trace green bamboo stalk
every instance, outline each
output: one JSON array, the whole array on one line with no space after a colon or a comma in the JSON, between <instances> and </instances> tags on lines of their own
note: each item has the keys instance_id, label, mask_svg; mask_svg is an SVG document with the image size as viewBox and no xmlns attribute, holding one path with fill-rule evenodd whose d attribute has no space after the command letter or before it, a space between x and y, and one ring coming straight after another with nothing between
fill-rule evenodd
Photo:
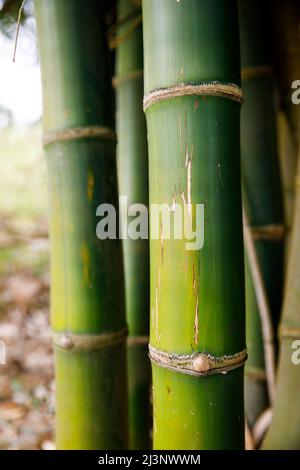
<instances>
[{"instance_id":1,"label":"green bamboo stalk","mask_svg":"<svg viewBox=\"0 0 300 470\"><path fill-rule=\"evenodd\" d=\"M280 96L280 105L284 118L279 119L280 141L280 149L282 153L282 176L284 193L285 211L285 215L287 227L286 248L286 258L289 251L290 241L290 235L295 196L294 185L294 180L297 169L297 150L300 121L300 106L297 106L292 103L292 83L300 77L300 32L299 28L300 6L298 0L287 0L283 2L278 0L273 4L275 24L275 45L276 71L278 80Z\"/></svg>"},{"instance_id":2,"label":"green bamboo stalk","mask_svg":"<svg viewBox=\"0 0 300 470\"><path fill-rule=\"evenodd\" d=\"M246 331L247 345L249 356L245 369L245 412L251 428L260 414L268 405L268 389L266 381L265 359L264 352L265 354L261 322L256 296L249 265L248 257L245 254L245 268L246 290Z\"/></svg>"},{"instance_id":3,"label":"green bamboo stalk","mask_svg":"<svg viewBox=\"0 0 300 470\"><path fill-rule=\"evenodd\" d=\"M297 174L294 182L295 196L292 229L290 240L288 263L281 324L279 329L280 345L280 353L277 377L277 385L276 398L271 425L263 445L263 449L300 449L300 409L299 402L296 398L300 385L299 362L300 318L299 309L300 287L300 255L299 251L300 235L300 153L299 149L300 135L300 120L299 107L292 104L289 98L284 103L284 109L295 134L295 140L298 144L298 153ZM299 79L295 75L300 71L299 46L300 33L299 29L300 13L299 3L289 0L282 5L277 2L277 25L279 25L279 15L282 14L282 41L278 44L281 60L280 67L280 81L283 95L287 89L289 80ZM286 55L283 61L283 51Z\"/></svg>"},{"instance_id":4,"label":"green bamboo stalk","mask_svg":"<svg viewBox=\"0 0 300 470\"><path fill-rule=\"evenodd\" d=\"M279 162L277 150L275 95L270 56L271 45L270 41L271 35L267 26L270 12L268 3L255 0L240 0L240 21L242 76L242 86L245 99L241 115L241 141L242 175L244 199L250 224L253 232L259 262L273 319L273 328L277 330L281 305L281 296L283 281L283 216ZM246 297L247 343L249 350L249 359L245 368L246 376L245 396L246 412L250 425L253 425L258 416L268 405L266 390L265 371L265 362L261 322L253 283L246 258ZM269 397L272 404L274 393L269 385Z\"/></svg>"},{"instance_id":5,"label":"green bamboo stalk","mask_svg":"<svg viewBox=\"0 0 300 470\"><path fill-rule=\"evenodd\" d=\"M281 98L281 105L288 118L296 142L299 138L300 114L300 107L293 104L291 98L292 92L294 91L291 87L294 80L299 80L300 74L300 63L299 59L300 53L300 32L299 28L300 8L299 0L276 0L273 6L275 14L275 26L277 74L279 87ZM296 165L293 170L296 172Z\"/></svg>"},{"instance_id":6,"label":"green bamboo stalk","mask_svg":"<svg viewBox=\"0 0 300 470\"><path fill-rule=\"evenodd\" d=\"M300 287L300 253L299 249L300 239L300 164L300 159L298 155L298 175L297 180L293 227L291 238L290 255L289 259L286 286L281 325L279 330L281 342L280 343L280 356L277 377L277 385L275 405L271 425L263 445L263 449L300 449L300 407L299 400L297 399L300 386L299 359L300 341L300 316L299 309Z\"/></svg>"},{"instance_id":7,"label":"green bamboo stalk","mask_svg":"<svg viewBox=\"0 0 300 470\"><path fill-rule=\"evenodd\" d=\"M118 21L120 25L114 42L119 43L116 53L116 77L115 81L117 102L117 131L118 137L117 156L119 189L120 195L128 197L128 204L140 203L148 206L148 172L146 124L142 106L143 98L143 52L141 14L141 9L137 5L136 0L119 0L118 7ZM127 320L129 329L128 354L129 423L129 441L131 449L149 449L150 407L150 366L148 356L149 313L149 240L142 239L132 240L128 238L123 241L124 254Z\"/></svg>"},{"instance_id":8,"label":"green bamboo stalk","mask_svg":"<svg viewBox=\"0 0 300 470\"><path fill-rule=\"evenodd\" d=\"M36 0L35 5L42 68L44 113L43 118L44 141L48 162L50 201L51 267L51 322L55 335L56 399L56 440L58 449L124 449L127 445L126 377L124 296L121 243L117 240L100 240L96 235L96 207L103 202L112 204L117 208L117 184L115 158L114 115L111 80L107 60L108 55L102 2L91 0L83 7L81 0Z\"/></svg>"},{"instance_id":9,"label":"green bamboo stalk","mask_svg":"<svg viewBox=\"0 0 300 470\"><path fill-rule=\"evenodd\" d=\"M150 240L150 352L152 360L154 418L153 423L154 449L241 449L244 445L243 367L238 367L223 374L204 375L207 371L212 372L215 357L219 358L219 366L224 365L226 356L242 352L245 348L244 279L241 207L239 122L241 104L227 97L215 95L223 90L220 84L237 84L231 88L236 99L239 93L240 73L238 19L237 1L219 0L191 0L187 1L159 0L143 0L145 85L145 106L148 136L150 204L168 204L175 215L183 206L183 202L205 204L205 241L203 250L186 250L185 239L167 239L162 221L159 239ZM181 359L189 364L191 375L184 373L178 364Z\"/></svg>"},{"instance_id":10,"label":"green bamboo stalk","mask_svg":"<svg viewBox=\"0 0 300 470\"><path fill-rule=\"evenodd\" d=\"M278 147L280 163L281 176L283 191L284 210L286 230L285 241L285 266L287 264L289 249L289 243L290 233L292 225L294 204L294 182L296 170L297 158L297 148L295 140L293 137L291 127L284 111L278 109L277 116L277 120L278 138L279 142Z\"/></svg>"}]
</instances>

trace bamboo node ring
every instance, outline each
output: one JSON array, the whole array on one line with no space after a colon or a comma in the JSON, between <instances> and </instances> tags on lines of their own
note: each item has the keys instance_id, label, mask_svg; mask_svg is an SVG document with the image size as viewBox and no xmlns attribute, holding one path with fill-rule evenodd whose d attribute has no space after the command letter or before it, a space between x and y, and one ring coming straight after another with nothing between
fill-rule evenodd
<instances>
[{"instance_id":1,"label":"bamboo node ring","mask_svg":"<svg viewBox=\"0 0 300 470\"><path fill-rule=\"evenodd\" d=\"M252 381L266 381L266 374L265 370L259 367L251 366L245 368L245 376L251 380Z\"/></svg>"},{"instance_id":2,"label":"bamboo node ring","mask_svg":"<svg viewBox=\"0 0 300 470\"><path fill-rule=\"evenodd\" d=\"M105 348L125 341L128 333L127 328L120 329L122 330L107 333L95 334L88 335L84 334L75 334L68 332L54 332L52 337L53 341L53 345L58 348L68 351L87 351Z\"/></svg>"},{"instance_id":3,"label":"bamboo node ring","mask_svg":"<svg viewBox=\"0 0 300 470\"><path fill-rule=\"evenodd\" d=\"M150 360L159 366L174 371L199 377L220 373L226 374L229 371L242 366L247 359L247 348L241 351L232 355L214 356L208 353L201 353L195 352L191 354L180 354L172 353L156 349L156 348L149 344L149 354Z\"/></svg>"},{"instance_id":4,"label":"bamboo node ring","mask_svg":"<svg viewBox=\"0 0 300 470\"><path fill-rule=\"evenodd\" d=\"M89 126L77 127L46 133L43 138L43 147L54 143L61 142L69 142L86 138L99 138L105 140L116 142L116 133L111 129L107 127L99 126L93 125L95 126Z\"/></svg>"},{"instance_id":5,"label":"bamboo node ring","mask_svg":"<svg viewBox=\"0 0 300 470\"><path fill-rule=\"evenodd\" d=\"M144 335L139 335L135 336L128 336L127 340L127 344L128 346L143 345L148 345L149 341L149 336Z\"/></svg>"},{"instance_id":6,"label":"bamboo node ring","mask_svg":"<svg viewBox=\"0 0 300 470\"><path fill-rule=\"evenodd\" d=\"M290 339L300 339L300 327L295 326L291 326L282 324L279 328L279 337L283 339L285 338Z\"/></svg>"},{"instance_id":7,"label":"bamboo node ring","mask_svg":"<svg viewBox=\"0 0 300 470\"><path fill-rule=\"evenodd\" d=\"M214 82L195 84L188 84L182 83L173 86L152 91L144 97L143 104L144 111L152 105L161 101L167 100L178 97L191 96L214 96L226 98L242 104L243 98L242 90L238 85L229 83L229 84L222 83L215 81Z\"/></svg>"},{"instance_id":8,"label":"bamboo node ring","mask_svg":"<svg viewBox=\"0 0 300 470\"><path fill-rule=\"evenodd\" d=\"M113 87L115 88L121 84L130 80L132 80L138 78L142 78L143 76L143 70L134 70L125 74L116 76L113 77L112 80Z\"/></svg>"},{"instance_id":9,"label":"bamboo node ring","mask_svg":"<svg viewBox=\"0 0 300 470\"><path fill-rule=\"evenodd\" d=\"M285 226L281 224L267 224L269 225L261 226L252 226L250 227L252 234L254 240L277 241L281 241L284 239L285 233Z\"/></svg>"},{"instance_id":10,"label":"bamboo node ring","mask_svg":"<svg viewBox=\"0 0 300 470\"><path fill-rule=\"evenodd\" d=\"M241 72L241 76L242 80L249 80L253 78L264 77L272 76L273 71L271 66L269 65L257 65L255 66L248 66L242 67Z\"/></svg>"}]
</instances>

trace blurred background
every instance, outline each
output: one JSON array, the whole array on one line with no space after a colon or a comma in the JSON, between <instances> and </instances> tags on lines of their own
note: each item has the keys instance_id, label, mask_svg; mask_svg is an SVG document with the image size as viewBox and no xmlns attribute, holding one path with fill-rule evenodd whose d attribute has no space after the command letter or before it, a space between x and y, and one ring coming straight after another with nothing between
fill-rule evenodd
<instances>
[{"instance_id":1,"label":"blurred background","mask_svg":"<svg viewBox=\"0 0 300 470\"><path fill-rule=\"evenodd\" d=\"M54 386L49 321L49 271L48 248L46 163L41 144L41 119L42 109L41 88L35 25L32 0L26 0L22 14L15 60L13 60L18 13L22 2L13 0L0 0L0 207L0 339L6 343L6 365L0 365L0 449L53 449L53 390Z\"/></svg>"}]
</instances>

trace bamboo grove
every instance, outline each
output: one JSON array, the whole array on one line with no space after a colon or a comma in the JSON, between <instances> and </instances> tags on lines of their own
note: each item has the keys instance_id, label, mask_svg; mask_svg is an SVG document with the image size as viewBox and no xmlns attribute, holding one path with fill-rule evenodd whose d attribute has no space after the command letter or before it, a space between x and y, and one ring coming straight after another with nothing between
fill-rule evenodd
<instances>
[{"instance_id":1,"label":"bamboo grove","mask_svg":"<svg viewBox=\"0 0 300 470\"><path fill-rule=\"evenodd\" d=\"M34 0L43 84L43 142L48 164L50 209L51 265L51 321L56 369L56 443L58 449L215 449L300 449L300 404L296 397L300 386L300 219L299 166L300 92L300 8L297 0L278 1L258 0L87 0L83 6L80 0ZM175 219L183 215L185 226L192 230L197 226L199 206L204 207L202 245L190 250L191 238L175 235ZM101 216L109 224L108 208L99 211L100 204L112 205L121 217L113 237L99 235L97 228ZM152 236L152 212L156 206L168 208L160 213L157 236ZM126 238L127 225L139 214L139 236ZM124 197L133 210L128 216L119 196ZM146 220L149 236L140 236Z\"/></svg>"}]
</instances>

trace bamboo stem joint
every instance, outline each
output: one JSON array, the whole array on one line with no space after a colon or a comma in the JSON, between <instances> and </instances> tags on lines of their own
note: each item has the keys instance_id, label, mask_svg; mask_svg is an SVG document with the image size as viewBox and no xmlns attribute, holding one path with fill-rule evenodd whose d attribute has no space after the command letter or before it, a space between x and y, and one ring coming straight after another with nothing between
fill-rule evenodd
<instances>
[{"instance_id":1,"label":"bamboo stem joint","mask_svg":"<svg viewBox=\"0 0 300 470\"><path fill-rule=\"evenodd\" d=\"M272 76L273 72L272 67L268 65L258 65L254 66L255 65L251 66L242 67L241 72L241 76L242 80L249 80L253 78L263 77Z\"/></svg>"},{"instance_id":2,"label":"bamboo stem joint","mask_svg":"<svg viewBox=\"0 0 300 470\"><path fill-rule=\"evenodd\" d=\"M286 325L282 324L279 328L279 336L281 339L285 338L296 339L300 339L300 327Z\"/></svg>"},{"instance_id":3,"label":"bamboo stem joint","mask_svg":"<svg viewBox=\"0 0 300 470\"><path fill-rule=\"evenodd\" d=\"M147 336L140 335L138 336L129 336L127 339L127 344L128 346L143 345L148 345L149 341L149 337Z\"/></svg>"},{"instance_id":4,"label":"bamboo stem joint","mask_svg":"<svg viewBox=\"0 0 300 470\"><path fill-rule=\"evenodd\" d=\"M60 142L68 142L81 139L88 138L98 138L111 141L116 142L116 133L112 129L105 127L99 126L93 125L95 126L88 126L71 128L59 131L55 131L51 132L45 134L43 138L43 145L46 146L53 143Z\"/></svg>"},{"instance_id":5,"label":"bamboo stem joint","mask_svg":"<svg viewBox=\"0 0 300 470\"><path fill-rule=\"evenodd\" d=\"M120 329L122 330L107 333L90 335L69 333L64 332L60 333L56 332L53 333L53 345L59 348L70 351L87 351L105 348L105 347L109 347L122 342L126 340L127 336L127 328Z\"/></svg>"},{"instance_id":6,"label":"bamboo stem joint","mask_svg":"<svg viewBox=\"0 0 300 470\"><path fill-rule=\"evenodd\" d=\"M270 225L258 226L252 226L251 228L251 232L254 240L279 241L283 241L285 234L285 229L284 225L280 224L268 224Z\"/></svg>"},{"instance_id":7,"label":"bamboo stem joint","mask_svg":"<svg viewBox=\"0 0 300 470\"><path fill-rule=\"evenodd\" d=\"M183 83L173 86L156 90L155 90L144 97L143 108L144 106L144 111L153 104L164 100L168 100L176 97L191 96L193 95L198 96L216 96L230 99L237 102L242 103L243 99L242 89L238 85L221 83L214 81L209 83L193 84L187 84Z\"/></svg>"},{"instance_id":8,"label":"bamboo stem joint","mask_svg":"<svg viewBox=\"0 0 300 470\"><path fill-rule=\"evenodd\" d=\"M247 349L231 355L216 356L206 353L201 353L195 352L191 354L181 354L171 353L159 350L150 345L149 346L149 356L152 362L156 363L158 366L182 373L200 377L220 373L226 374L229 371L242 366L247 359Z\"/></svg>"},{"instance_id":9,"label":"bamboo stem joint","mask_svg":"<svg viewBox=\"0 0 300 470\"><path fill-rule=\"evenodd\" d=\"M112 80L113 87L115 88L121 84L122 83L131 80L144 77L143 76L143 70L135 70L131 71L122 75L114 76Z\"/></svg>"}]
</instances>

